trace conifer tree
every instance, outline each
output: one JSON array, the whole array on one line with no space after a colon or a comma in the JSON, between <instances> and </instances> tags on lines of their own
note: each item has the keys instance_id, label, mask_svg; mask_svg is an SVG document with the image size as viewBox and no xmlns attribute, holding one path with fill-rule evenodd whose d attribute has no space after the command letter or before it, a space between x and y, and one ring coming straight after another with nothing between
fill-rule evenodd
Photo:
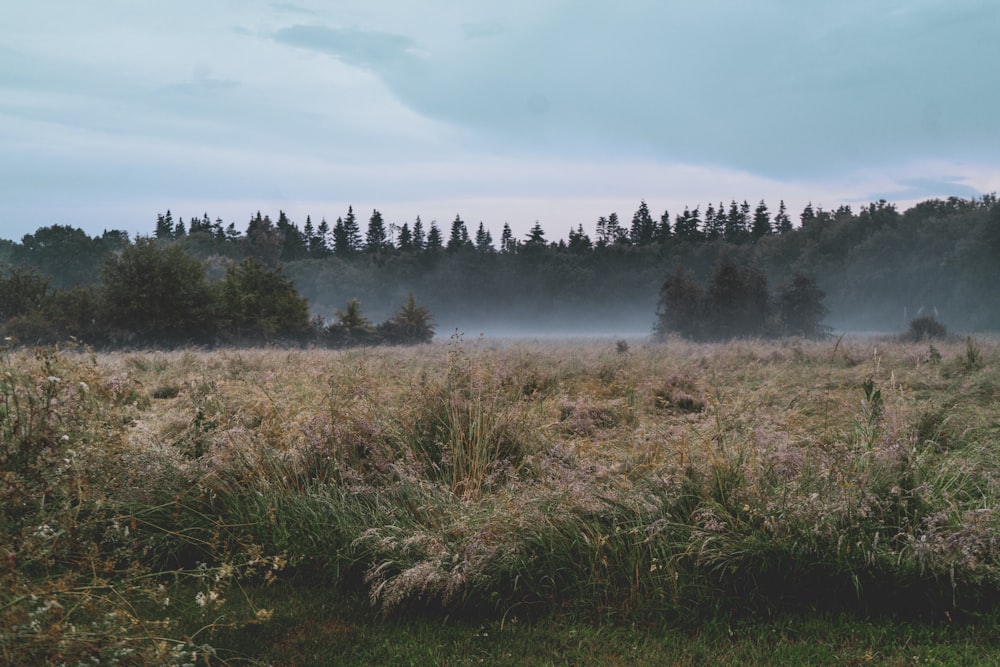
<instances>
[{"instance_id":1,"label":"conifer tree","mask_svg":"<svg viewBox=\"0 0 1000 667\"><path fill-rule=\"evenodd\" d=\"M539 248L547 245L544 231L539 221L536 220L535 224L530 229L525 243L525 247Z\"/></svg>"},{"instance_id":2,"label":"conifer tree","mask_svg":"<svg viewBox=\"0 0 1000 667\"><path fill-rule=\"evenodd\" d=\"M413 236L408 223L404 222L400 230L399 239L399 250L405 252L410 252L414 250Z\"/></svg>"},{"instance_id":3,"label":"conifer tree","mask_svg":"<svg viewBox=\"0 0 1000 667\"><path fill-rule=\"evenodd\" d=\"M348 253L358 252L362 247L362 238L359 224L353 211L353 207L349 206L347 214L343 221L344 231Z\"/></svg>"},{"instance_id":4,"label":"conifer tree","mask_svg":"<svg viewBox=\"0 0 1000 667\"><path fill-rule=\"evenodd\" d=\"M502 232L500 248L501 253L506 254L514 254L517 249L517 241L514 237L511 229L509 223L505 222Z\"/></svg>"},{"instance_id":5,"label":"conifer tree","mask_svg":"<svg viewBox=\"0 0 1000 667\"><path fill-rule=\"evenodd\" d=\"M775 217L774 222L775 231L779 234L784 234L792 231L793 227L790 217L787 212L786 206L783 200L781 200L779 206L778 212Z\"/></svg>"},{"instance_id":6,"label":"conifer tree","mask_svg":"<svg viewBox=\"0 0 1000 667\"><path fill-rule=\"evenodd\" d=\"M802 229L809 227L812 223L816 221L816 214L811 201L804 208L800 216L800 224Z\"/></svg>"},{"instance_id":7,"label":"conifer tree","mask_svg":"<svg viewBox=\"0 0 1000 667\"><path fill-rule=\"evenodd\" d=\"M168 239L173 238L174 228L173 219L170 210L168 209L165 214L158 215L154 234L156 239Z\"/></svg>"},{"instance_id":8,"label":"conifer tree","mask_svg":"<svg viewBox=\"0 0 1000 667\"><path fill-rule=\"evenodd\" d=\"M419 214L416 218L413 228L413 246L415 250L423 250L425 246L425 232Z\"/></svg>"},{"instance_id":9,"label":"conifer tree","mask_svg":"<svg viewBox=\"0 0 1000 667\"><path fill-rule=\"evenodd\" d=\"M317 228L317 233L322 248L325 253L329 252L332 241L332 231L324 216Z\"/></svg>"},{"instance_id":10,"label":"conifer tree","mask_svg":"<svg viewBox=\"0 0 1000 667\"><path fill-rule=\"evenodd\" d=\"M495 252L491 235L482 222L480 222L476 232L475 243L476 250L481 253L491 253Z\"/></svg>"},{"instance_id":11,"label":"conifer tree","mask_svg":"<svg viewBox=\"0 0 1000 667\"><path fill-rule=\"evenodd\" d=\"M723 237L725 232L725 215L720 216L713 205L710 202L705 212L704 233L705 238L709 240L715 240Z\"/></svg>"},{"instance_id":12,"label":"conifer tree","mask_svg":"<svg viewBox=\"0 0 1000 667\"><path fill-rule=\"evenodd\" d=\"M664 210L664 213L661 215L660 222L657 233L657 238L661 245L669 242L673 235L670 220L670 215L668 210Z\"/></svg>"},{"instance_id":13,"label":"conifer tree","mask_svg":"<svg viewBox=\"0 0 1000 667\"><path fill-rule=\"evenodd\" d=\"M570 229L568 237L568 246L569 251L578 254L586 254L592 250L592 243L590 238L583 230L582 224L578 224L576 230Z\"/></svg>"},{"instance_id":14,"label":"conifer tree","mask_svg":"<svg viewBox=\"0 0 1000 667\"><path fill-rule=\"evenodd\" d=\"M353 249L351 245L349 236L344 222L342 218L338 217L336 221L332 232L333 238L333 251L335 255L343 257L353 253Z\"/></svg>"},{"instance_id":15,"label":"conifer tree","mask_svg":"<svg viewBox=\"0 0 1000 667\"><path fill-rule=\"evenodd\" d=\"M435 221L432 220L427 235L425 247L425 251L429 253L435 253L441 251L443 247L443 242L441 233Z\"/></svg>"},{"instance_id":16,"label":"conifer tree","mask_svg":"<svg viewBox=\"0 0 1000 667\"><path fill-rule=\"evenodd\" d=\"M314 250L317 245L317 238L315 229L311 221L311 217L307 215L306 221L303 227L302 233L306 244L307 252L309 256L314 256Z\"/></svg>"},{"instance_id":17,"label":"conifer tree","mask_svg":"<svg viewBox=\"0 0 1000 667\"><path fill-rule=\"evenodd\" d=\"M470 243L468 230L464 221L457 215L452 223L446 249L449 252L456 252L466 247Z\"/></svg>"},{"instance_id":18,"label":"conifer tree","mask_svg":"<svg viewBox=\"0 0 1000 667\"><path fill-rule=\"evenodd\" d=\"M761 200L755 210L751 230L751 236L754 241L758 241L765 236L770 235L772 231L771 223L768 208L764 200Z\"/></svg>"},{"instance_id":19,"label":"conifer tree","mask_svg":"<svg viewBox=\"0 0 1000 667\"><path fill-rule=\"evenodd\" d=\"M606 232L609 244L622 244L628 242L628 231L622 227L616 212L612 212L607 219Z\"/></svg>"},{"instance_id":20,"label":"conifer tree","mask_svg":"<svg viewBox=\"0 0 1000 667\"><path fill-rule=\"evenodd\" d=\"M647 245L653 242L656 236L657 229L656 224L651 215L645 200L642 200L639 207L633 217L629 234L631 243L635 245Z\"/></svg>"},{"instance_id":21,"label":"conifer tree","mask_svg":"<svg viewBox=\"0 0 1000 667\"><path fill-rule=\"evenodd\" d=\"M377 209L373 209L369 222L366 235L364 248L366 252L373 254L378 254L385 250L388 242L386 228L381 214Z\"/></svg>"}]
</instances>

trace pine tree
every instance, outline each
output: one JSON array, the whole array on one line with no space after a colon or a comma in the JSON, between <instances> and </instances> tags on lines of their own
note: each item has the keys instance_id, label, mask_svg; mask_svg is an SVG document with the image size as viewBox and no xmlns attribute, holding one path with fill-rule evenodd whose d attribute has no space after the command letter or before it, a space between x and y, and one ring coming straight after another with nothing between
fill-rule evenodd
<instances>
[{"instance_id":1,"label":"pine tree","mask_svg":"<svg viewBox=\"0 0 1000 667\"><path fill-rule=\"evenodd\" d=\"M317 238L315 229L311 221L311 217L308 215L302 231L306 244L307 252L310 257L316 256L315 250L317 245Z\"/></svg>"},{"instance_id":2,"label":"pine tree","mask_svg":"<svg viewBox=\"0 0 1000 667\"><path fill-rule=\"evenodd\" d=\"M753 220L751 230L751 237L755 242L766 236L771 234L772 230L769 211L765 201L761 200L754 212Z\"/></svg>"},{"instance_id":3,"label":"pine tree","mask_svg":"<svg viewBox=\"0 0 1000 667\"><path fill-rule=\"evenodd\" d=\"M173 221L170 209L164 214L158 214L154 236L158 239L169 239L173 237Z\"/></svg>"},{"instance_id":4,"label":"pine tree","mask_svg":"<svg viewBox=\"0 0 1000 667\"><path fill-rule=\"evenodd\" d=\"M307 255L308 249L307 241L305 237L296 225L290 221L284 211L279 211L279 216L276 227L282 238L282 244L281 259L285 261L293 261L303 258Z\"/></svg>"},{"instance_id":5,"label":"pine tree","mask_svg":"<svg viewBox=\"0 0 1000 667\"><path fill-rule=\"evenodd\" d=\"M443 247L443 242L441 233L435 221L432 220L427 235L425 249L427 253L435 253L441 251Z\"/></svg>"},{"instance_id":6,"label":"pine tree","mask_svg":"<svg viewBox=\"0 0 1000 667\"><path fill-rule=\"evenodd\" d=\"M612 244L622 244L628 242L628 232L621 225L617 213L613 212L609 216L607 220L607 230L608 242Z\"/></svg>"},{"instance_id":7,"label":"pine tree","mask_svg":"<svg viewBox=\"0 0 1000 667\"><path fill-rule=\"evenodd\" d=\"M333 251L336 256L348 256L353 252L345 225L342 218L338 217L336 221L332 232L333 238Z\"/></svg>"},{"instance_id":8,"label":"pine tree","mask_svg":"<svg viewBox=\"0 0 1000 667\"><path fill-rule=\"evenodd\" d=\"M668 210L664 210L664 213L661 215L660 222L657 233L657 238L661 245L668 243L673 235L670 220L670 215Z\"/></svg>"},{"instance_id":9,"label":"pine tree","mask_svg":"<svg viewBox=\"0 0 1000 667\"><path fill-rule=\"evenodd\" d=\"M476 232L475 245L477 251L484 254L496 252L493 246L493 241L490 232L485 228L483 223L480 222Z\"/></svg>"},{"instance_id":10,"label":"pine tree","mask_svg":"<svg viewBox=\"0 0 1000 667\"><path fill-rule=\"evenodd\" d=\"M800 215L800 222L802 230L806 228L816 221L816 214L811 201L805 207Z\"/></svg>"},{"instance_id":11,"label":"pine tree","mask_svg":"<svg viewBox=\"0 0 1000 667\"><path fill-rule=\"evenodd\" d=\"M269 266L277 264L283 253L284 239L282 233L277 229L268 216L264 216L258 211L255 217L253 217L248 225L246 234L242 241L247 255L257 259Z\"/></svg>"},{"instance_id":12,"label":"pine tree","mask_svg":"<svg viewBox=\"0 0 1000 667\"><path fill-rule=\"evenodd\" d=\"M352 206L349 206L348 212L343 221L344 232L347 245L347 252L351 253L359 251L362 247L362 238L360 228L353 210Z\"/></svg>"},{"instance_id":13,"label":"pine tree","mask_svg":"<svg viewBox=\"0 0 1000 667\"><path fill-rule=\"evenodd\" d=\"M705 214L704 237L709 240L715 240L723 237L725 231L724 216L719 216L714 206L710 203L707 208Z\"/></svg>"},{"instance_id":14,"label":"pine tree","mask_svg":"<svg viewBox=\"0 0 1000 667\"><path fill-rule=\"evenodd\" d=\"M702 237L702 232L699 228L700 215L697 207L693 212L686 206L683 212L675 217L674 234L679 240L692 241L700 240Z\"/></svg>"},{"instance_id":15,"label":"pine tree","mask_svg":"<svg viewBox=\"0 0 1000 667\"><path fill-rule=\"evenodd\" d=\"M429 343L434 337L434 322L427 308L416 306L413 293L410 292L407 304L400 307L394 317L378 325L377 331L387 342L398 344L410 344Z\"/></svg>"},{"instance_id":16,"label":"pine tree","mask_svg":"<svg viewBox=\"0 0 1000 667\"><path fill-rule=\"evenodd\" d=\"M451 252L456 252L466 247L469 240L469 234L466 225L457 214L451 226L449 238L446 247L446 251Z\"/></svg>"},{"instance_id":17,"label":"pine tree","mask_svg":"<svg viewBox=\"0 0 1000 667\"><path fill-rule=\"evenodd\" d=\"M608 219L604 216L600 216L597 222L595 231L597 239L597 243L598 247L603 248L610 244L608 230Z\"/></svg>"},{"instance_id":18,"label":"pine tree","mask_svg":"<svg viewBox=\"0 0 1000 667\"><path fill-rule=\"evenodd\" d=\"M777 233L782 234L790 232L793 228L790 217L787 213L786 205L782 199L779 205L779 209L774 220L774 226Z\"/></svg>"},{"instance_id":19,"label":"pine tree","mask_svg":"<svg viewBox=\"0 0 1000 667\"><path fill-rule=\"evenodd\" d=\"M413 236L408 223L404 223L400 230L399 239L399 250L405 252L409 252L414 251Z\"/></svg>"},{"instance_id":20,"label":"pine tree","mask_svg":"<svg viewBox=\"0 0 1000 667\"><path fill-rule=\"evenodd\" d=\"M534 248L543 247L547 245L543 229L538 220L530 229L524 246L529 246Z\"/></svg>"},{"instance_id":21,"label":"pine tree","mask_svg":"<svg viewBox=\"0 0 1000 667\"><path fill-rule=\"evenodd\" d=\"M415 250L423 250L425 246L425 235L422 222L419 214L416 218L413 229L413 246Z\"/></svg>"},{"instance_id":22,"label":"pine tree","mask_svg":"<svg viewBox=\"0 0 1000 667\"><path fill-rule=\"evenodd\" d=\"M630 232L630 240L633 245L647 245L653 242L656 236L657 229L656 224L651 215L645 200L641 200L640 206L633 216Z\"/></svg>"},{"instance_id":23,"label":"pine tree","mask_svg":"<svg viewBox=\"0 0 1000 667\"><path fill-rule=\"evenodd\" d=\"M738 244L743 242L746 228L745 220L740 208L735 200L731 200L725 226L724 233L725 240L729 243Z\"/></svg>"},{"instance_id":24,"label":"pine tree","mask_svg":"<svg viewBox=\"0 0 1000 667\"><path fill-rule=\"evenodd\" d=\"M369 222L365 240L365 251L372 254L378 254L385 250L387 245L387 234L384 222L381 214L377 209L373 209Z\"/></svg>"},{"instance_id":25,"label":"pine tree","mask_svg":"<svg viewBox=\"0 0 1000 667\"><path fill-rule=\"evenodd\" d=\"M593 246L590 238L586 234L583 229L582 224L578 224L576 230L570 229L568 237L568 247L569 251L578 254L585 254L591 251Z\"/></svg>"},{"instance_id":26,"label":"pine tree","mask_svg":"<svg viewBox=\"0 0 1000 667\"><path fill-rule=\"evenodd\" d=\"M515 254L517 247L517 242L508 223L506 221L502 231L500 247L500 252L504 254Z\"/></svg>"}]
</instances>

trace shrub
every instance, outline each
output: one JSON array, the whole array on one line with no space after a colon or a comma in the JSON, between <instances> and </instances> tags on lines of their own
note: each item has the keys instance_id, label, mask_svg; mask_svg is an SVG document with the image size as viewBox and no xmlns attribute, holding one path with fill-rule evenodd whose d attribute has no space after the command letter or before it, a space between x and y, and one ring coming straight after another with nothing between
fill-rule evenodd
<instances>
[{"instance_id":1,"label":"shrub","mask_svg":"<svg viewBox=\"0 0 1000 667\"><path fill-rule=\"evenodd\" d=\"M303 336L311 330L308 302L298 294L292 281L278 269L270 269L253 259L249 258L228 268L222 287L222 316L229 334L239 341L269 341L275 338L295 338Z\"/></svg>"},{"instance_id":2,"label":"shrub","mask_svg":"<svg viewBox=\"0 0 1000 667\"><path fill-rule=\"evenodd\" d=\"M404 344L429 343L434 337L434 322L427 308L416 306L413 293L410 292L407 304L403 305L392 318L378 325L377 330L386 342Z\"/></svg>"},{"instance_id":3,"label":"shrub","mask_svg":"<svg viewBox=\"0 0 1000 667\"><path fill-rule=\"evenodd\" d=\"M947 337L947 331L946 326L933 316L921 316L911 320L905 339L918 342L925 340L941 339Z\"/></svg>"},{"instance_id":4,"label":"shrub","mask_svg":"<svg viewBox=\"0 0 1000 667\"><path fill-rule=\"evenodd\" d=\"M202 262L186 254L181 245L163 246L153 239L141 238L132 245L124 246L119 254L109 256L102 270L108 326L125 340L143 343L175 344L209 339L217 326L213 310L215 299L206 278L205 268Z\"/></svg>"}]
</instances>

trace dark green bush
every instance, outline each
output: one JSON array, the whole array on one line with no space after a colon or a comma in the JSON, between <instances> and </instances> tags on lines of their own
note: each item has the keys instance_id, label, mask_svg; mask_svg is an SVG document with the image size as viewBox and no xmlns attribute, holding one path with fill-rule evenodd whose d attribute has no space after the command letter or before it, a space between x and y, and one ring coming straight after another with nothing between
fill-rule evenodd
<instances>
[{"instance_id":1,"label":"dark green bush","mask_svg":"<svg viewBox=\"0 0 1000 667\"><path fill-rule=\"evenodd\" d=\"M905 337L909 340L916 341L939 339L945 338L947 334L946 326L933 316L921 316L911 320L908 332Z\"/></svg>"}]
</instances>

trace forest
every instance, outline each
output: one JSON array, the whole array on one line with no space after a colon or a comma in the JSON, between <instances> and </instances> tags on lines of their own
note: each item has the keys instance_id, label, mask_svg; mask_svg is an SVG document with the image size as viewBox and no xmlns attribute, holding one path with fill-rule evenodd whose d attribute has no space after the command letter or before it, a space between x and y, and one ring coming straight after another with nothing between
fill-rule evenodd
<instances>
[{"instance_id":1,"label":"forest","mask_svg":"<svg viewBox=\"0 0 1000 667\"><path fill-rule=\"evenodd\" d=\"M826 331L897 333L916 317L931 316L957 331L982 331L1000 328L1000 286L995 279L1000 255L1000 207L994 194L975 199L926 200L902 212L886 201L828 211L810 204L793 217L782 202L773 213L767 203L729 202L655 215L642 200L628 222L615 212L598 216L590 230L579 224L557 239L536 222L522 239L505 223L497 241L484 224L470 225L458 215L448 226L420 220L388 224L376 208L364 222L352 208L333 222L293 222L283 211L274 219L257 211L244 228L208 216L175 219L170 211L156 215L149 235L134 238L114 229L92 238L80 229L58 224L41 227L17 241L0 240L0 324L3 334L22 341L52 342L70 337L101 345L275 342L406 342L399 329L409 325L413 342L457 330L467 334L679 334L695 340L777 335L816 335ZM707 307L730 300L731 309L677 321L700 296ZM736 281L722 297L717 293L725 279ZM408 308L410 324L399 324Z\"/></svg>"}]
</instances>

